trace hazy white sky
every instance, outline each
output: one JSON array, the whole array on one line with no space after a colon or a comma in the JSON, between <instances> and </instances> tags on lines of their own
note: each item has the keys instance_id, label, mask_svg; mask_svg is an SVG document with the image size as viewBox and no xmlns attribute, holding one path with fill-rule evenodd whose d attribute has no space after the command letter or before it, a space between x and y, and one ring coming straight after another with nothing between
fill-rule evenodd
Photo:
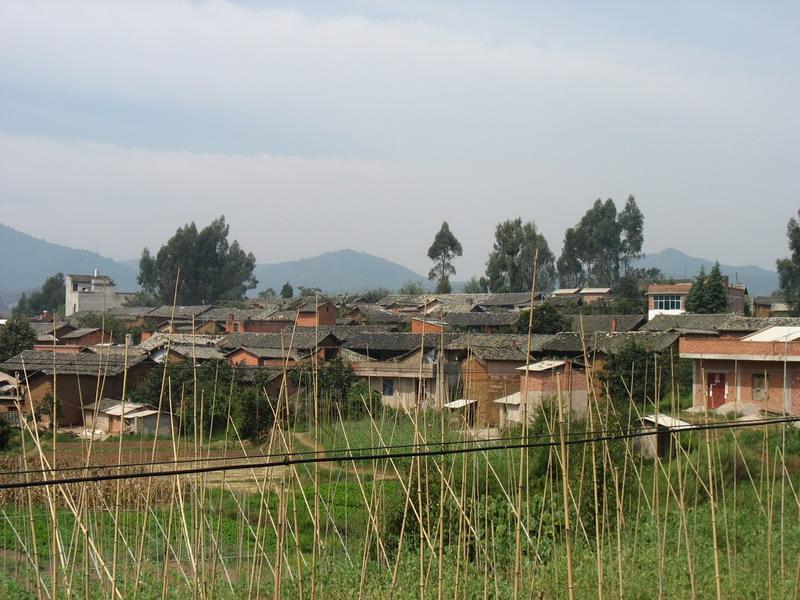
<instances>
[{"instance_id":1,"label":"hazy white sky","mask_svg":"<svg viewBox=\"0 0 800 600\"><path fill-rule=\"evenodd\" d=\"M0 2L0 221L38 237L123 259L138 256L143 246L158 247L177 227L192 219L202 226L224 212L234 236L262 262L275 262L347 247L379 255L426 273L426 251L442 220L447 220L464 247L456 279L482 272L497 221L518 216L535 220L558 255L565 228L574 224L596 198L636 196L646 218L646 251L672 247L730 264L755 264L774 269L774 258L786 254L785 223L798 209L800 70L800 14L797 3L584 3L363 1L321 2L129 1L6 1Z\"/></svg>"}]
</instances>

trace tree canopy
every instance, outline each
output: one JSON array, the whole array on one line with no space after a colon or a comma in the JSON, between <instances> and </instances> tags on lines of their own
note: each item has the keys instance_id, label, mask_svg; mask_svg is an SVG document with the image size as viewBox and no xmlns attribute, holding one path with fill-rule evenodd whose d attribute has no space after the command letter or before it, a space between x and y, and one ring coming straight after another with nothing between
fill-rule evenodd
<instances>
[{"instance_id":1,"label":"tree canopy","mask_svg":"<svg viewBox=\"0 0 800 600\"><path fill-rule=\"evenodd\" d=\"M790 257L778 259L776 265L779 277L779 289L785 300L789 305L792 315L800 315L800 222L800 210L798 210L798 219L792 218L788 221L786 233L790 252Z\"/></svg>"},{"instance_id":2,"label":"tree canopy","mask_svg":"<svg viewBox=\"0 0 800 600\"><path fill-rule=\"evenodd\" d=\"M553 289L556 278L554 257L543 235L539 233L533 220L524 224L520 217L512 220L507 220L498 224L495 230L495 243L487 261L486 276L489 291L494 293L505 292L522 292L530 290L533 276L533 265L535 253L538 247L538 261L536 291L549 291Z\"/></svg>"},{"instance_id":3,"label":"tree canopy","mask_svg":"<svg viewBox=\"0 0 800 600\"><path fill-rule=\"evenodd\" d=\"M456 271L452 263L453 258L462 255L463 251L461 244L450 230L448 223L445 221L436 235L433 242L428 251L427 255L435 264L428 274L429 279L437 281L436 293L451 293L451 286L449 280L450 275L454 275Z\"/></svg>"},{"instance_id":4,"label":"tree canopy","mask_svg":"<svg viewBox=\"0 0 800 600\"><path fill-rule=\"evenodd\" d=\"M624 208L618 213L613 199L602 200L598 199L575 227L568 229L565 233L563 248L558 261L559 279L562 287L578 287L588 285L608 286L613 287L630 268L633 261L642 256L644 217L637 205L634 196L629 196Z\"/></svg>"},{"instance_id":5,"label":"tree canopy","mask_svg":"<svg viewBox=\"0 0 800 600\"><path fill-rule=\"evenodd\" d=\"M160 249L154 258L147 247L143 250L139 265L140 270L138 281L145 291L156 295L162 303L172 303L177 276L180 270L180 277L177 300L179 304L207 304L222 300L242 300L248 290L256 287L257 281L253 274L255 263L255 256L241 249L237 241L228 242L229 227L226 223L223 215L198 232L194 221L179 229Z\"/></svg>"},{"instance_id":6,"label":"tree canopy","mask_svg":"<svg viewBox=\"0 0 800 600\"><path fill-rule=\"evenodd\" d=\"M421 295L425 293L425 289L420 283L413 281L408 281L400 287L398 294L411 295ZM378 299L383 297L389 294L385 294Z\"/></svg>"},{"instance_id":7,"label":"tree canopy","mask_svg":"<svg viewBox=\"0 0 800 600\"><path fill-rule=\"evenodd\" d=\"M47 278L44 282L41 287L27 294L23 293L16 305L13 313L29 316L34 316L46 311L53 313L63 314L65 302L65 285L64 276L61 272Z\"/></svg>"},{"instance_id":8,"label":"tree canopy","mask_svg":"<svg viewBox=\"0 0 800 600\"><path fill-rule=\"evenodd\" d=\"M464 293L475 294L482 293L486 293L488 290L488 283L485 277L479 277L473 276L465 282L464 289Z\"/></svg>"},{"instance_id":9,"label":"tree canopy","mask_svg":"<svg viewBox=\"0 0 800 600\"><path fill-rule=\"evenodd\" d=\"M294 292L293 288L289 282L286 282L281 288L280 294L281 298L285 299L289 299L293 298Z\"/></svg>"},{"instance_id":10,"label":"tree canopy","mask_svg":"<svg viewBox=\"0 0 800 600\"><path fill-rule=\"evenodd\" d=\"M556 334L565 331L569 331L571 327L572 319L568 316L561 313L555 305L544 303L535 307L531 332L535 334ZM522 334L527 334L530 318L530 314L529 310L523 310L513 329L515 333Z\"/></svg>"},{"instance_id":11,"label":"tree canopy","mask_svg":"<svg viewBox=\"0 0 800 600\"><path fill-rule=\"evenodd\" d=\"M18 354L24 350L32 348L36 340L36 335L26 317L17 314L12 316L0 330L0 362L4 361Z\"/></svg>"},{"instance_id":12,"label":"tree canopy","mask_svg":"<svg viewBox=\"0 0 800 600\"><path fill-rule=\"evenodd\" d=\"M703 266L694 280L687 296L685 307L688 312L700 314L714 314L727 312L729 305L727 292L724 279L721 274L719 262L716 262L707 276Z\"/></svg>"}]
</instances>

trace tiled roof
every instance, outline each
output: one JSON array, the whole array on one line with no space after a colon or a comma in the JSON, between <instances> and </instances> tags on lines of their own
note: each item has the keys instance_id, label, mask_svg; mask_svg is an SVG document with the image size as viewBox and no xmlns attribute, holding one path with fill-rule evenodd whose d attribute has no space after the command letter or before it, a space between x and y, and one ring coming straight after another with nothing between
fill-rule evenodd
<instances>
[{"instance_id":1,"label":"tiled roof","mask_svg":"<svg viewBox=\"0 0 800 600\"><path fill-rule=\"evenodd\" d=\"M225 356L223 352L218 348L213 346L191 345L178 345L170 345L170 351L179 355L200 360L223 360Z\"/></svg>"},{"instance_id":2,"label":"tiled roof","mask_svg":"<svg viewBox=\"0 0 800 600\"><path fill-rule=\"evenodd\" d=\"M527 348L528 338L527 334L486 334L472 333L458 335L455 339L447 344L446 348L450 350L464 350L476 346L502 348L512 347ZM531 347L532 351L538 350L542 344L553 337L549 335L533 334L531 337Z\"/></svg>"},{"instance_id":3,"label":"tiled roof","mask_svg":"<svg viewBox=\"0 0 800 600\"><path fill-rule=\"evenodd\" d=\"M477 327L486 326L508 326L516 323L520 316L520 312L512 312L450 312L446 313L442 316L442 320L446 325L459 326L473 326Z\"/></svg>"},{"instance_id":4,"label":"tiled roof","mask_svg":"<svg viewBox=\"0 0 800 600\"><path fill-rule=\"evenodd\" d=\"M80 328L73 331L66 333L61 336L61 339L77 339L84 336L101 330L98 328Z\"/></svg>"},{"instance_id":5,"label":"tiled roof","mask_svg":"<svg viewBox=\"0 0 800 600\"><path fill-rule=\"evenodd\" d=\"M197 305L193 306L174 306L174 318L186 318L197 317L213 307L209 305ZM147 318L158 318L169 319L173 317L173 305L163 305L154 309L145 315Z\"/></svg>"},{"instance_id":6,"label":"tiled roof","mask_svg":"<svg viewBox=\"0 0 800 600\"><path fill-rule=\"evenodd\" d=\"M388 311L374 305L359 305L354 311L360 313L367 322L388 323L397 323L395 324L407 323L411 320L411 316L407 314L399 314Z\"/></svg>"},{"instance_id":7,"label":"tiled roof","mask_svg":"<svg viewBox=\"0 0 800 600\"><path fill-rule=\"evenodd\" d=\"M331 334L317 335L313 330L307 331L308 327L301 330L295 330L294 335L290 330L282 334L276 333L229 333L217 343L218 347L230 349L243 347L256 348L279 348L311 349L324 342L328 345L332 342L336 345L340 345L340 340Z\"/></svg>"},{"instance_id":8,"label":"tiled roof","mask_svg":"<svg viewBox=\"0 0 800 600\"><path fill-rule=\"evenodd\" d=\"M115 317L124 319L125 318L134 318L145 315L156 309L156 307L136 307L118 306L108 310L108 314Z\"/></svg>"},{"instance_id":9,"label":"tiled roof","mask_svg":"<svg viewBox=\"0 0 800 600\"><path fill-rule=\"evenodd\" d=\"M262 321L277 322L285 322L294 323L297 318L297 311L274 311L272 312L261 316L258 320Z\"/></svg>"},{"instance_id":10,"label":"tiled roof","mask_svg":"<svg viewBox=\"0 0 800 600\"><path fill-rule=\"evenodd\" d=\"M185 345L209 346L214 345L223 337L216 335L205 335L189 333L155 333L148 339L140 343L138 347L146 352L150 352L158 348L166 346L168 343L176 345Z\"/></svg>"},{"instance_id":11,"label":"tiled roof","mask_svg":"<svg viewBox=\"0 0 800 600\"><path fill-rule=\"evenodd\" d=\"M55 323L51 322L31 322L30 325L35 334L51 334L55 331L57 331L62 328L76 329L68 323L64 322L59 322Z\"/></svg>"},{"instance_id":12,"label":"tiled roof","mask_svg":"<svg viewBox=\"0 0 800 600\"><path fill-rule=\"evenodd\" d=\"M637 329L644 323L646 319L645 315L573 315L571 324L570 331L590 333L598 331L629 331ZM611 328L615 325L615 329Z\"/></svg>"},{"instance_id":13,"label":"tiled roof","mask_svg":"<svg viewBox=\"0 0 800 600\"><path fill-rule=\"evenodd\" d=\"M288 358L294 360L298 360L309 355L309 350L301 351L297 349L287 349L260 347L250 347L244 346L228 352L228 355L238 351L245 352L259 358L280 359L284 359Z\"/></svg>"},{"instance_id":14,"label":"tiled roof","mask_svg":"<svg viewBox=\"0 0 800 600\"><path fill-rule=\"evenodd\" d=\"M0 370L11 372L17 371L21 373L25 370L29 375L35 372L42 372L48 375L59 374L73 374L115 376L125 371L125 360L123 356L117 355L104 355L91 352L64 353L48 351L27 350L14 357L0 364ZM128 368L136 365L147 359L147 355L142 354L128 356L127 363Z\"/></svg>"},{"instance_id":15,"label":"tiled roof","mask_svg":"<svg viewBox=\"0 0 800 600\"><path fill-rule=\"evenodd\" d=\"M219 307L215 306L210 308L202 313L197 319L201 321L216 321L223 322L228 320L232 313L234 320L245 320L252 319L256 316L263 315L267 310L259 308L251 308L245 309L239 308Z\"/></svg>"},{"instance_id":16,"label":"tiled roof","mask_svg":"<svg viewBox=\"0 0 800 600\"><path fill-rule=\"evenodd\" d=\"M422 345L424 336L424 346L430 348L438 347L441 341L441 334L432 333L423 335L415 333L397 332L363 332L354 336L346 343L345 347L359 351L371 350L376 351L408 352L418 348ZM451 339L453 334L445 334L445 344Z\"/></svg>"},{"instance_id":17,"label":"tiled roof","mask_svg":"<svg viewBox=\"0 0 800 600\"><path fill-rule=\"evenodd\" d=\"M665 350L674 344L679 337L678 332L655 332L635 331L633 332L596 332L584 335L574 332L564 332L556 335L542 346L542 352L577 354L583 353L585 347L586 353L600 352L606 354L612 354L619 351L632 341L651 351L659 352Z\"/></svg>"},{"instance_id":18,"label":"tiled roof","mask_svg":"<svg viewBox=\"0 0 800 600\"><path fill-rule=\"evenodd\" d=\"M723 331L727 332L744 333L753 332L773 326L800 326L800 317L747 317L730 314L711 314L707 315L686 313L679 315L657 315L642 327L643 330L652 331L677 331L685 333L698 332L718 332Z\"/></svg>"}]
</instances>

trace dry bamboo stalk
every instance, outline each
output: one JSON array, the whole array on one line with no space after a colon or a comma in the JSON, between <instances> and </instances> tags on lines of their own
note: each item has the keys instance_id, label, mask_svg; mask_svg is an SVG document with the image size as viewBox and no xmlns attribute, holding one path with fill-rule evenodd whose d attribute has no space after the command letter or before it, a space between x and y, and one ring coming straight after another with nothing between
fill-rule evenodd
<instances>
[{"instance_id":1,"label":"dry bamboo stalk","mask_svg":"<svg viewBox=\"0 0 800 600\"><path fill-rule=\"evenodd\" d=\"M513 596L514 600L519 600L521 585L521 562L522 550L521 546L522 516L522 501L524 481L526 481L525 473L527 448L521 447L520 452L519 474L517 484L515 538L515 560ZM537 245L534 252L531 284L529 317L527 335L527 345L524 384L524 399L520 393L520 400L522 411L522 439L527 441L528 429L528 388L531 347L531 341L533 330L533 320L535 308L535 295L539 249Z\"/></svg>"},{"instance_id":2,"label":"dry bamboo stalk","mask_svg":"<svg viewBox=\"0 0 800 600\"><path fill-rule=\"evenodd\" d=\"M569 461L568 448L565 443L564 430L564 419L561 392L561 385L560 374L557 374L557 386L558 394L557 398L559 413L559 435L561 451L563 505L565 525L564 532L565 530L568 588L568 599L574 600L574 588L572 558L572 547L570 521L570 511L568 499L569 495Z\"/></svg>"},{"instance_id":3,"label":"dry bamboo stalk","mask_svg":"<svg viewBox=\"0 0 800 600\"><path fill-rule=\"evenodd\" d=\"M285 482L281 479L278 496L279 500L278 515L279 526L278 529L279 532L276 547L274 591L273 596L274 600L280 600L281 594L281 578L282 574L283 552L285 525Z\"/></svg>"}]
</instances>

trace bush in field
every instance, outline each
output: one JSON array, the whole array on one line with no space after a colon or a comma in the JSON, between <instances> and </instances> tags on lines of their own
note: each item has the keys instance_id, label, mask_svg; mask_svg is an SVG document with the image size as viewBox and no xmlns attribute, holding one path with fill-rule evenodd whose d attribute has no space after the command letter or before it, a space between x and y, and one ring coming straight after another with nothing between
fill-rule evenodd
<instances>
[{"instance_id":1,"label":"bush in field","mask_svg":"<svg viewBox=\"0 0 800 600\"><path fill-rule=\"evenodd\" d=\"M226 429L229 411L240 436L246 439L259 439L273 423L273 413L264 392L267 376L267 371L257 371L252 374L239 367L232 366L225 361L208 361L194 367L190 358L185 358L179 362L152 369L141 385L129 395L132 400L157 406L178 416L182 432L192 432L199 425L208 436ZM161 392L162 380L167 382L162 396Z\"/></svg>"}]
</instances>

